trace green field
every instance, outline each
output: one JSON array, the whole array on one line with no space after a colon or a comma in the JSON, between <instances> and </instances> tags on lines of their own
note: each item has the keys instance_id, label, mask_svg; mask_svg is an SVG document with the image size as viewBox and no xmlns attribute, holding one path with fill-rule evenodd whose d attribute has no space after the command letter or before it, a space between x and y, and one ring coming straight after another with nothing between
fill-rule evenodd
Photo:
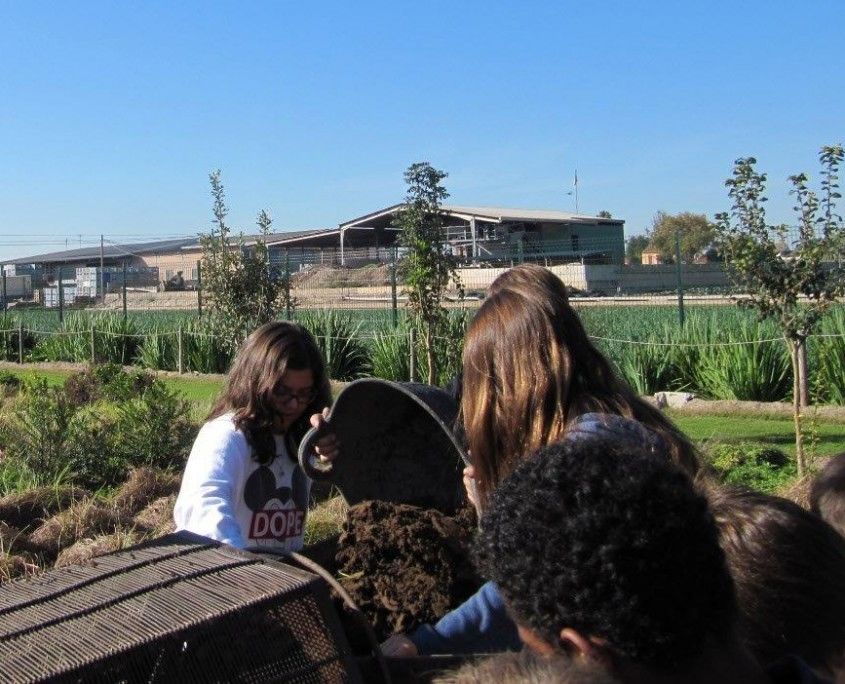
<instances>
[{"instance_id":1,"label":"green field","mask_svg":"<svg viewBox=\"0 0 845 684\"><path fill-rule=\"evenodd\" d=\"M735 444L748 442L762 446L772 446L794 456L794 428L792 419L778 416L764 417L719 414L705 415L686 415L681 411L671 411L670 415L680 428L695 441L705 446L712 444ZM223 385L223 379L191 375L179 376L165 374L160 377L170 389L178 392L193 405L192 413L198 421L207 414ZM810 417L805 422L808 434L808 446L815 455L822 457L845 451L845 422L814 420ZM65 370L24 369L6 366L6 370L23 379L45 378L50 385L61 385L72 371ZM336 393L343 383L332 383Z\"/></svg>"}]
</instances>

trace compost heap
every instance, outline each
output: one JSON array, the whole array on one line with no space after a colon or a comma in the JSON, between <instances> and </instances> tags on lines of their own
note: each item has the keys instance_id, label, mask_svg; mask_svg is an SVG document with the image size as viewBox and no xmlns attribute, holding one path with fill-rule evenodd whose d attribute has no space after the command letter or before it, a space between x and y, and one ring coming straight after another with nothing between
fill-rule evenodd
<instances>
[{"instance_id":1,"label":"compost heap","mask_svg":"<svg viewBox=\"0 0 845 684\"><path fill-rule=\"evenodd\" d=\"M396 632L408 632L423 623L433 623L473 594L481 586L470 560L469 549L476 523L474 510L466 507L452 517L435 510L378 501L366 501L351 508L340 539L336 560L342 584L373 625L380 640Z\"/></svg>"}]
</instances>

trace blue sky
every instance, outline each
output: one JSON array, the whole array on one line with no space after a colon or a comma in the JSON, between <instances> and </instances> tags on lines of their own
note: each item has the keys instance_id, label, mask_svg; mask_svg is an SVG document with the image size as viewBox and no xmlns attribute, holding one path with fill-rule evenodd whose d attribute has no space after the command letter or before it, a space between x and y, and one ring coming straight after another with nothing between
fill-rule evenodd
<instances>
[{"instance_id":1,"label":"blue sky","mask_svg":"<svg viewBox=\"0 0 845 684\"><path fill-rule=\"evenodd\" d=\"M452 203L574 210L572 178L577 167L582 214L605 209L626 220L627 234L642 233L657 210L713 213L729 207L723 182L737 156L755 155L770 178L770 220L790 220L786 176L799 170L816 172L818 147L845 139L845 103L841 31L845 23L843 0L728 2L361 2L328 3L251 2L29 3L0 1L0 259L57 249L56 240L90 244L102 233L114 240L190 234L209 226L208 172L221 167L233 226L251 231L258 210L269 209L277 230L326 227L402 200L404 168L423 159L450 173L446 183Z\"/></svg>"}]
</instances>

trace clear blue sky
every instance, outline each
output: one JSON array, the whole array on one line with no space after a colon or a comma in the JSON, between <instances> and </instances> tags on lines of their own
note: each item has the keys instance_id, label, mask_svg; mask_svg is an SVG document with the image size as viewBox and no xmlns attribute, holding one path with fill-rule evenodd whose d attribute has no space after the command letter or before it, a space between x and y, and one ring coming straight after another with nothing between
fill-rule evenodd
<instances>
[{"instance_id":1,"label":"clear blue sky","mask_svg":"<svg viewBox=\"0 0 845 684\"><path fill-rule=\"evenodd\" d=\"M425 160L450 173L446 183L453 203L575 210L569 191L577 167L582 214L605 209L626 220L627 234L642 233L657 210L715 213L728 207L723 181L737 156L755 155L771 180L770 220L783 221L790 217L785 178L798 170L816 171L818 147L845 139L842 33L845 8L843 0L774 0L674 2L352 2L324 3L256 2L30 3L0 0L0 259L58 249L47 240L129 239L190 234L209 225L208 172L221 167L233 225L251 232L257 211L268 208L277 230L326 227L402 200L402 171L412 162Z\"/></svg>"}]
</instances>

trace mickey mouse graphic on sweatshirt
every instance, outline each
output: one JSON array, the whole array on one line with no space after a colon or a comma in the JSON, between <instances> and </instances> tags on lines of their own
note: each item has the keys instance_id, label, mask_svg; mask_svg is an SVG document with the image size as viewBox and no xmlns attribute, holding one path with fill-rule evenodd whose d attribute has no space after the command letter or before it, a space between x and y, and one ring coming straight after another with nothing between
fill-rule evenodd
<instances>
[{"instance_id":1,"label":"mickey mouse graphic on sweatshirt","mask_svg":"<svg viewBox=\"0 0 845 684\"><path fill-rule=\"evenodd\" d=\"M228 413L208 422L201 428L188 459L174 512L177 530L186 530L243 549L255 548L276 551L298 551L302 546L311 483L298 464L289 457L283 436L275 436L277 457L264 466L253 458L251 449L244 434L236 426Z\"/></svg>"}]
</instances>

